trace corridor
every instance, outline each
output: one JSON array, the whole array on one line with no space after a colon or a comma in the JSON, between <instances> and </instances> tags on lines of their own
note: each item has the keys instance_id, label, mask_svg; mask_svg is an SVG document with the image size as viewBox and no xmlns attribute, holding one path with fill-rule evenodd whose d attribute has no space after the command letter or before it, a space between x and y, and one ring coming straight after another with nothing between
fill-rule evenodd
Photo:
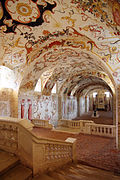
<instances>
[{"instance_id":1,"label":"corridor","mask_svg":"<svg viewBox=\"0 0 120 180\"><path fill-rule=\"evenodd\" d=\"M61 132L52 131L52 130L44 128L34 128L33 131L33 133L40 137L48 138L50 139L65 140L69 137L76 138L77 140L76 152L78 161L89 165L92 166L115 172L120 172L120 150L116 150L115 147L115 138L111 138L98 136L93 135L81 134L73 134Z\"/></svg>"},{"instance_id":2,"label":"corridor","mask_svg":"<svg viewBox=\"0 0 120 180\"><path fill-rule=\"evenodd\" d=\"M79 117L72 119L75 120L91 120L95 122L96 124L100 124L111 125L113 124L112 112L110 111L97 111L97 112L99 116L100 117L92 117L93 111L89 111L88 113L85 113Z\"/></svg>"}]
</instances>

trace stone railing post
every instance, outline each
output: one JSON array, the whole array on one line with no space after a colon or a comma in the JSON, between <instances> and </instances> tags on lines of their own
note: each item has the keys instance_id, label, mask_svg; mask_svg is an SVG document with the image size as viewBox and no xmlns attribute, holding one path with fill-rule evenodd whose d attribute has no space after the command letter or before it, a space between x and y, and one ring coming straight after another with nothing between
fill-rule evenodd
<instances>
[{"instance_id":1,"label":"stone railing post","mask_svg":"<svg viewBox=\"0 0 120 180\"><path fill-rule=\"evenodd\" d=\"M23 119L25 120L21 120L18 125L18 155L22 163L26 165L31 168L33 168L33 151L32 136L30 132L32 129L34 125L27 120Z\"/></svg>"},{"instance_id":2,"label":"stone railing post","mask_svg":"<svg viewBox=\"0 0 120 180\"><path fill-rule=\"evenodd\" d=\"M77 161L76 148L76 138L67 138L65 141L73 144L72 148L72 152L73 154L72 153L73 162L76 163Z\"/></svg>"},{"instance_id":3,"label":"stone railing post","mask_svg":"<svg viewBox=\"0 0 120 180\"><path fill-rule=\"evenodd\" d=\"M43 173L46 169L45 162L46 164L45 153L45 145L41 143L42 144L34 142L33 143L33 173L34 175L38 173L39 171L39 173Z\"/></svg>"},{"instance_id":4,"label":"stone railing post","mask_svg":"<svg viewBox=\"0 0 120 180\"><path fill-rule=\"evenodd\" d=\"M116 146L119 150L120 148L120 85L118 85L116 89Z\"/></svg>"}]
</instances>

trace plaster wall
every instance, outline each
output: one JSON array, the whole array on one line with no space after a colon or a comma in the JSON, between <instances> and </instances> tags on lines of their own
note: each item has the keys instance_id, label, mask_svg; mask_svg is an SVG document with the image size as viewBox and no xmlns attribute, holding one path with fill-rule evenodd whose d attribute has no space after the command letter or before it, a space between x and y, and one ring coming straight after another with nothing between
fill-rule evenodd
<instances>
[{"instance_id":1,"label":"plaster wall","mask_svg":"<svg viewBox=\"0 0 120 180\"><path fill-rule=\"evenodd\" d=\"M33 94L27 95L27 93L23 95L20 95L19 98L19 106L18 110L19 118L32 119L39 119L48 120L50 124L56 125L58 118L58 97L56 96L46 96L39 94Z\"/></svg>"},{"instance_id":2,"label":"plaster wall","mask_svg":"<svg viewBox=\"0 0 120 180\"><path fill-rule=\"evenodd\" d=\"M32 93L33 94L27 93L25 94L20 94L19 97L18 114L19 118L23 118L31 120L32 119L39 119L48 120L50 124L57 125L58 118L62 116L62 119L72 119L76 117L77 117L77 101L76 97L61 97L62 99L63 100L59 103L58 104L59 99L57 95L46 96L44 95ZM60 106L62 107L60 112L61 114L61 116L60 115L60 114L58 115L58 106Z\"/></svg>"},{"instance_id":3,"label":"plaster wall","mask_svg":"<svg viewBox=\"0 0 120 180\"><path fill-rule=\"evenodd\" d=\"M0 91L0 116L5 117L17 117L17 109L18 103L17 94L13 89L7 88L1 88Z\"/></svg>"},{"instance_id":4,"label":"plaster wall","mask_svg":"<svg viewBox=\"0 0 120 180\"><path fill-rule=\"evenodd\" d=\"M85 97L83 96L81 96L79 100L80 108L80 116L85 113Z\"/></svg>"},{"instance_id":5,"label":"plaster wall","mask_svg":"<svg viewBox=\"0 0 120 180\"><path fill-rule=\"evenodd\" d=\"M87 96L87 102L86 107L88 113L89 111L89 96Z\"/></svg>"},{"instance_id":6,"label":"plaster wall","mask_svg":"<svg viewBox=\"0 0 120 180\"><path fill-rule=\"evenodd\" d=\"M77 117L77 98L72 96L69 97L65 96L67 97L62 97L62 119L73 119Z\"/></svg>"}]
</instances>

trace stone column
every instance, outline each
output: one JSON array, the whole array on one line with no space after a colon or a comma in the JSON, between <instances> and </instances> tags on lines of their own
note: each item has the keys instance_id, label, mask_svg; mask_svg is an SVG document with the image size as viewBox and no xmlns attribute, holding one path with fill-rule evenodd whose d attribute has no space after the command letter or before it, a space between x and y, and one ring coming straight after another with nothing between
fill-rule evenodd
<instances>
[{"instance_id":1,"label":"stone column","mask_svg":"<svg viewBox=\"0 0 120 180\"><path fill-rule=\"evenodd\" d=\"M77 96L77 117L80 117L80 107L79 96Z\"/></svg>"},{"instance_id":2,"label":"stone column","mask_svg":"<svg viewBox=\"0 0 120 180\"><path fill-rule=\"evenodd\" d=\"M85 113L87 113L87 96L85 96Z\"/></svg>"},{"instance_id":3,"label":"stone column","mask_svg":"<svg viewBox=\"0 0 120 180\"><path fill-rule=\"evenodd\" d=\"M120 85L118 85L116 92L116 143L118 148L120 149Z\"/></svg>"},{"instance_id":4,"label":"stone column","mask_svg":"<svg viewBox=\"0 0 120 180\"><path fill-rule=\"evenodd\" d=\"M93 100L94 102L93 96L94 95L90 94L89 99L89 111L93 111Z\"/></svg>"},{"instance_id":5,"label":"stone column","mask_svg":"<svg viewBox=\"0 0 120 180\"><path fill-rule=\"evenodd\" d=\"M60 95L58 97L58 120L62 119L62 99Z\"/></svg>"},{"instance_id":6,"label":"stone column","mask_svg":"<svg viewBox=\"0 0 120 180\"><path fill-rule=\"evenodd\" d=\"M113 124L116 125L116 102L117 98L116 100L116 94L113 94L112 105L111 109L112 107L113 116Z\"/></svg>"}]
</instances>

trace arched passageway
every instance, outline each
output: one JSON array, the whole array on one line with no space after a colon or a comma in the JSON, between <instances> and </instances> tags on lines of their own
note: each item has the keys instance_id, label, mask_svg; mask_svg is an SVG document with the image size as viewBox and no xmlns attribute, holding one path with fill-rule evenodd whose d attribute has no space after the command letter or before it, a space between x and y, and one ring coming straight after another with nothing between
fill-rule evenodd
<instances>
[{"instance_id":1,"label":"arched passageway","mask_svg":"<svg viewBox=\"0 0 120 180\"><path fill-rule=\"evenodd\" d=\"M112 97L112 102L106 104L102 108L106 110L111 109L113 113L113 124L116 124L116 136L118 140L120 115L119 111L120 87L119 89L120 80L119 76L120 72L119 56L120 56L119 50L120 42L119 38L120 32L119 13L117 14L120 5L118 0L101 1L88 1L84 2L80 1L73 1L69 0L65 1L48 1L50 0L38 1L32 0L24 2L21 0L16 1L6 0L6 2L1 1L0 6L0 10L1 14L0 18L1 22L0 27L0 48L1 52L0 57L0 64L12 70L15 75L15 85L16 85L14 97L16 106L15 109L11 115L16 117L17 115L29 119L36 118L49 120L53 124L57 124L58 119L65 118L72 119L77 117L78 110L83 109L84 97L82 100L79 109L78 101L78 97L86 96L84 92L88 89L99 85L111 93ZM38 80L40 81L41 93L34 91ZM103 99L99 99L97 106L102 105ZM51 92L54 86L56 94ZM88 106L84 108L86 112L89 109ZM30 12L28 14L23 11L28 11ZM9 87L11 89L12 82ZM101 109L98 106L97 109Z\"/></svg>"},{"instance_id":2,"label":"arched passageway","mask_svg":"<svg viewBox=\"0 0 120 180\"><path fill-rule=\"evenodd\" d=\"M44 130L46 136L51 134L55 137L57 129L60 123L70 129L74 130L74 133L78 133L78 140L77 149L80 155L77 160L85 161L101 168L107 164L109 170L113 164L113 169L118 169L119 162L119 153L116 149L120 148L120 49L120 0L26 0L1 0L0 3L0 91L0 116L16 117L21 119L31 126L31 122L38 122L38 125L45 126L48 128L52 127L54 131ZM36 144L33 142L35 139L33 134L25 139L25 133L20 132L21 138L21 144L20 149L28 160L31 160L30 165L38 164L37 168L42 168L43 163L49 159L49 164L55 157L58 161L60 151L61 160L65 155L62 144L59 152L59 145L57 145L58 154L53 156L52 148L56 151L56 143L52 146L45 143L43 148L40 138L40 146L38 146L38 137L36 137ZM42 150L47 152L41 162L41 160ZM17 136L11 138L14 133L11 133L10 142L15 140ZM34 144L26 146L26 142ZM8 134L11 132L11 125L9 125L10 130ZM2 130L6 130L4 125ZM14 148L14 143L10 146ZM35 154L30 154L33 150ZM11 145L8 141L7 146ZM15 148L19 147L16 144Z\"/></svg>"}]
</instances>

